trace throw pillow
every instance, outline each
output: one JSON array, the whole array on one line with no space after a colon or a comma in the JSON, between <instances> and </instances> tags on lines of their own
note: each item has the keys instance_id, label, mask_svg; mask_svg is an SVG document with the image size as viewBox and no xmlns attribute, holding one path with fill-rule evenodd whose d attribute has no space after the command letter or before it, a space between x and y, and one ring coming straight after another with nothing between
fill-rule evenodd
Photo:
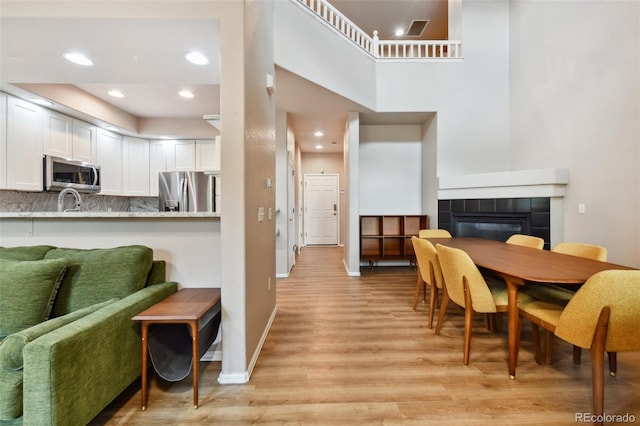
<instances>
[{"instance_id":1,"label":"throw pillow","mask_svg":"<svg viewBox=\"0 0 640 426\"><path fill-rule=\"evenodd\" d=\"M34 326L8 336L0 343L0 368L11 370L21 370L23 367L23 349L25 345L41 336L84 317L118 300L114 298L107 301L78 310L66 315L46 321Z\"/></svg>"},{"instance_id":2,"label":"throw pillow","mask_svg":"<svg viewBox=\"0 0 640 426\"><path fill-rule=\"evenodd\" d=\"M47 320L51 312L52 304L69 261L62 259L23 261L0 259L0 320L0 336L5 336L22 330Z\"/></svg>"},{"instance_id":3,"label":"throw pillow","mask_svg":"<svg viewBox=\"0 0 640 426\"><path fill-rule=\"evenodd\" d=\"M123 298L143 288L150 270L153 258L153 251L148 247L137 245L133 245L106 249L80 249L56 248L48 252L44 259L62 258L69 261L69 268L62 283L54 305L53 316L59 316L113 298Z\"/></svg>"},{"instance_id":4,"label":"throw pillow","mask_svg":"<svg viewBox=\"0 0 640 426\"><path fill-rule=\"evenodd\" d=\"M53 246L45 245L37 245L35 246L4 247L0 247L0 259L21 260L38 260L43 259L48 251L54 248Z\"/></svg>"}]
</instances>

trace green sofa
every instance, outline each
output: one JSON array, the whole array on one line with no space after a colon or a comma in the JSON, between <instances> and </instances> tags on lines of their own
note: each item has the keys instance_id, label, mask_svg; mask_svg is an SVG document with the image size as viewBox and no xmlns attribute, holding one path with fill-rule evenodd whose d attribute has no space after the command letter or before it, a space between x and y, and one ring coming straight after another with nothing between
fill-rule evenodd
<instances>
[{"instance_id":1,"label":"green sofa","mask_svg":"<svg viewBox=\"0 0 640 426\"><path fill-rule=\"evenodd\" d=\"M154 260L151 248L136 245L104 249L72 249L42 246L0 247L0 425L86 425L141 374L141 343L139 323L130 320L135 315L177 291L177 282L165 282L165 261Z\"/></svg>"}]
</instances>

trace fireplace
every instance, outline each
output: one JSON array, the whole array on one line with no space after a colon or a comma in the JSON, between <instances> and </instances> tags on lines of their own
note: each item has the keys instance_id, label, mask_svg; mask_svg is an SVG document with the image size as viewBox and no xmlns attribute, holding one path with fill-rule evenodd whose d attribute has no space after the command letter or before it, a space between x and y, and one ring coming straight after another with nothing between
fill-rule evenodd
<instances>
[{"instance_id":1,"label":"fireplace","mask_svg":"<svg viewBox=\"0 0 640 426\"><path fill-rule=\"evenodd\" d=\"M551 205L549 197L537 197L533 198L507 198L438 200L438 228L449 230L453 236L462 237L475 237L503 241L513 234L523 234L532 235L542 238L545 242L545 248L549 250L550 244Z\"/></svg>"}]
</instances>

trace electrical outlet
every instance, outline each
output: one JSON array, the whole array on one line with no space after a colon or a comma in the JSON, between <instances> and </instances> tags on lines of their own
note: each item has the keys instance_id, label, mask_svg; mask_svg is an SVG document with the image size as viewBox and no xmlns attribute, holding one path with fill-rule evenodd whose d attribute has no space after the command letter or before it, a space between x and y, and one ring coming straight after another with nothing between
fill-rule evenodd
<instances>
[{"instance_id":1,"label":"electrical outlet","mask_svg":"<svg viewBox=\"0 0 640 426\"><path fill-rule=\"evenodd\" d=\"M586 212L586 205L583 203L579 203L578 206L578 213L581 214L585 214Z\"/></svg>"}]
</instances>

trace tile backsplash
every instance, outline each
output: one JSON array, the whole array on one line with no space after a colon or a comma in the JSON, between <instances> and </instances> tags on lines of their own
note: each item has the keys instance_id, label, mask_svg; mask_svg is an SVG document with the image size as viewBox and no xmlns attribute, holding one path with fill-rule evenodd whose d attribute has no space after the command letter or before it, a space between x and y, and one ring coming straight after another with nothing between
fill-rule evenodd
<instances>
[{"instance_id":1,"label":"tile backsplash","mask_svg":"<svg viewBox=\"0 0 640 426\"><path fill-rule=\"evenodd\" d=\"M158 211L158 197L125 197L90 194L81 194L81 211L90 212L151 212ZM0 212L57 212L57 206L58 192L32 192L10 191L2 190L0 193ZM70 194L65 197L65 208L71 208L73 198Z\"/></svg>"}]
</instances>

